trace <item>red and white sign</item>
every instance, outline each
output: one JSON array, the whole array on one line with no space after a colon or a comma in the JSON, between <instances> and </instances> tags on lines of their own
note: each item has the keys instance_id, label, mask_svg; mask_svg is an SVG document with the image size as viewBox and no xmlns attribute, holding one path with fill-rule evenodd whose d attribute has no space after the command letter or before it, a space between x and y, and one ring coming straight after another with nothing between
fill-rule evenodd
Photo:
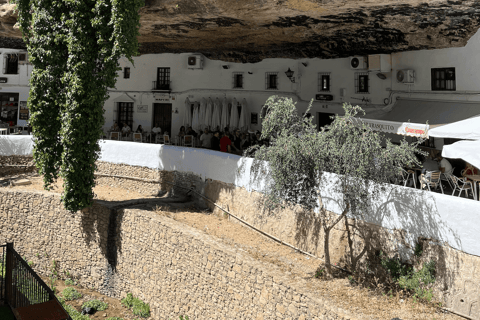
<instances>
[{"instance_id":1,"label":"red and white sign","mask_svg":"<svg viewBox=\"0 0 480 320\"><path fill-rule=\"evenodd\" d=\"M413 123L405 122L398 122L381 120L367 119L359 119L364 123L373 130L401 135L416 137L421 137L428 138L428 132L429 126L426 124Z\"/></svg>"}]
</instances>

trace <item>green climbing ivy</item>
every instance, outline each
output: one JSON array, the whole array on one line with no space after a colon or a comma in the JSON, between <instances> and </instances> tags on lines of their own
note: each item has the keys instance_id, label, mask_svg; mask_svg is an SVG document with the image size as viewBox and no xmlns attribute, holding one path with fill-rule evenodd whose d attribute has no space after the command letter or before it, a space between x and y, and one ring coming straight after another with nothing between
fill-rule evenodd
<instances>
[{"instance_id":1,"label":"green climbing ivy","mask_svg":"<svg viewBox=\"0 0 480 320\"><path fill-rule=\"evenodd\" d=\"M132 56L138 55L139 16L138 11L145 4L142 0L16 0L18 20L33 68L30 83L30 93L27 104L31 112L30 123L33 129L33 135L36 142L33 154L35 162L40 174L44 175L44 186L48 190L53 182L60 176L64 180L62 199L65 209L73 212L92 205L93 197L95 162L98 158L100 149L98 140L101 136L104 122L103 106L108 97L107 89L115 86L120 57L124 56L133 64Z\"/></svg>"}]
</instances>

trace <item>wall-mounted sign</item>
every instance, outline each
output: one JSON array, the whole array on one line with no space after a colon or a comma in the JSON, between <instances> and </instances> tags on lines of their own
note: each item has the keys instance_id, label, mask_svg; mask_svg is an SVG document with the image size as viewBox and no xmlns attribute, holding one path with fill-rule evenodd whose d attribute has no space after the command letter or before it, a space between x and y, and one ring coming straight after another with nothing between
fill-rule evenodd
<instances>
[{"instance_id":1,"label":"wall-mounted sign","mask_svg":"<svg viewBox=\"0 0 480 320\"><path fill-rule=\"evenodd\" d=\"M333 100L333 95L321 94L317 94L316 96L316 100L329 101Z\"/></svg>"},{"instance_id":2,"label":"wall-mounted sign","mask_svg":"<svg viewBox=\"0 0 480 320\"><path fill-rule=\"evenodd\" d=\"M254 125L258 124L258 113L253 113L252 111L251 116L251 124L256 124Z\"/></svg>"},{"instance_id":3,"label":"wall-mounted sign","mask_svg":"<svg viewBox=\"0 0 480 320\"><path fill-rule=\"evenodd\" d=\"M170 94L166 93L161 93L157 94L154 94L155 101L158 102L169 102L170 100Z\"/></svg>"},{"instance_id":4,"label":"wall-mounted sign","mask_svg":"<svg viewBox=\"0 0 480 320\"><path fill-rule=\"evenodd\" d=\"M148 111L148 105L137 105L137 112L140 113L147 113Z\"/></svg>"},{"instance_id":5,"label":"wall-mounted sign","mask_svg":"<svg viewBox=\"0 0 480 320\"><path fill-rule=\"evenodd\" d=\"M0 77L0 83L7 83L8 79L9 78L4 77Z\"/></svg>"},{"instance_id":6,"label":"wall-mounted sign","mask_svg":"<svg viewBox=\"0 0 480 320\"><path fill-rule=\"evenodd\" d=\"M27 101L20 101L19 104L19 120L28 120L29 118L29 111L27 107Z\"/></svg>"}]
</instances>

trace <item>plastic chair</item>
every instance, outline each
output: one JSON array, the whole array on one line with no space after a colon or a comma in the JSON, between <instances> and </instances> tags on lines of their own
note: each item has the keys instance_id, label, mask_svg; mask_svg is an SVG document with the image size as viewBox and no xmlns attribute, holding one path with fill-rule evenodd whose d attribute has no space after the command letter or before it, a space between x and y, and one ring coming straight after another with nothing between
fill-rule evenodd
<instances>
[{"instance_id":1,"label":"plastic chair","mask_svg":"<svg viewBox=\"0 0 480 320\"><path fill-rule=\"evenodd\" d=\"M415 173L414 171L409 169L405 170L404 168L401 168L402 172L402 179L404 182L404 186L406 186L408 181L411 179L413 182L415 188L416 188Z\"/></svg>"},{"instance_id":2,"label":"plastic chair","mask_svg":"<svg viewBox=\"0 0 480 320\"><path fill-rule=\"evenodd\" d=\"M421 175L421 183L427 186L429 191L431 191L430 185L431 186L435 188L435 190L440 186L443 195L444 193L443 188L440 180L441 172L439 171L428 171L423 175ZM423 187L421 184L421 188L423 189Z\"/></svg>"},{"instance_id":3,"label":"plastic chair","mask_svg":"<svg viewBox=\"0 0 480 320\"><path fill-rule=\"evenodd\" d=\"M142 134L140 133L133 133L133 141L136 142L142 142Z\"/></svg>"},{"instance_id":4,"label":"plastic chair","mask_svg":"<svg viewBox=\"0 0 480 320\"><path fill-rule=\"evenodd\" d=\"M193 137L192 135L185 135L184 137L184 141L183 145L186 146L188 146L193 147L194 146L194 142Z\"/></svg>"},{"instance_id":5,"label":"plastic chair","mask_svg":"<svg viewBox=\"0 0 480 320\"><path fill-rule=\"evenodd\" d=\"M471 181L468 181L466 177L462 177L462 178L457 177L452 174L448 174L447 177L452 181L453 185L453 190L452 197L456 191L459 191L458 197L459 195L459 198L463 190L465 193L466 197L468 197L468 192L466 191L470 190L472 192L474 200L478 200L475 198L477 198Z\"/></svg>"},{"instance_id":6,"label":"plastic chair","mask_svg":"<svg viewBox=\"0 0 480 320\"><path fill-rule=\"evenodd\" d=\"M445 172L441 174L441 180L443 181L447 181L450 187L453 189L454 187L452 186L451 179L449 179L448 175L451 174L453 174L455 168L452 168L449 172Z\"/></svg>"},{"instance_id":7,"label":"plastic chair","mask_svg":"<svg viewBox=\"0 0 480 320\"><path fill-rule=\"evenodd\" d=\"M115 140L119 141L120 139L120 133L118 132L110 132L110 140Z\"/></svg>"},{"instance_id":8,"label":"plastic chair","mask_svg":"<svg viewBox=\"0 0 480 320\"><path fill-rule=\"evenodd\" d=\"M171 145L170 137L168 135L164 135L163 138L165 146L166 145Z\"/></svg>"}]
</instances>

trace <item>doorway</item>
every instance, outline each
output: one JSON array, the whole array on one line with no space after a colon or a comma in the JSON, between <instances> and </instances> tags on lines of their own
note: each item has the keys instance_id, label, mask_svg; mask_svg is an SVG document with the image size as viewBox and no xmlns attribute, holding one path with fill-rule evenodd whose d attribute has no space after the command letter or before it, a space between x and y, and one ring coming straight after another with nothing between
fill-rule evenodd
<instances>
[{"instance_id":1,"label":"doorway","mask_svg":"<svg viewBox=\"0 0 480 320\"><path fill-rule=\"evenodd\" d=\"M329 117L334 116L336 115L332 113L327 113L317 112L317 130L321 131L319 130L323 129L321 128L332 123L333 121L334 120Z\"/></svg>"},{"instance_id":2,"label":"doorway","mask_svg":"<svg viewBox=\"0 0 480 320\"><path fill-rule=\"evenodd\" d=\"M158 123L162 131L162 133L168 132L171 137L172 135L171 131L172 117L172 104L158 103L154 103L153 114L153 119L152 128Z\"/></svg>"}]
</instances>

